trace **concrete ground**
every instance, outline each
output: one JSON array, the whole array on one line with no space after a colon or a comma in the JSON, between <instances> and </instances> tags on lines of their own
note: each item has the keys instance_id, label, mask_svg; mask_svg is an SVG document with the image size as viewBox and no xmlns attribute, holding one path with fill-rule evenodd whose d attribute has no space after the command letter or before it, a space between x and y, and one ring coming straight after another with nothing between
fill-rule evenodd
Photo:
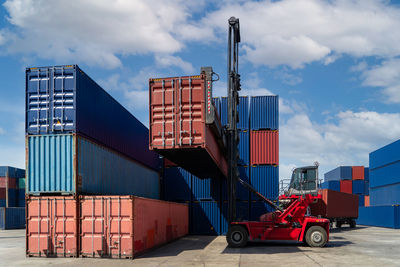
<instances>
[{"instance_id":1,"label":"concrete ground","mask_svg":"<svg viewBox=\"0 0 400 267\"><path fill-rule=\"evenodd\" d=\"M330 241L325 248L311 248L302 244L290 242L273 242L250 244L245 248L237 249L228 248L224 236L215 237L211 236L188 236L154 250L138 258L131 260L98 259L78 258L25 258L25 230L17 230L0 231L0 266L47 266L51 265L62 266L169 266L249 266L253 267L260 266L400 266L400 230L359 226L355 229L344 228L340 230L335 228L331 232Z\"/></svg>"}]
</instances>

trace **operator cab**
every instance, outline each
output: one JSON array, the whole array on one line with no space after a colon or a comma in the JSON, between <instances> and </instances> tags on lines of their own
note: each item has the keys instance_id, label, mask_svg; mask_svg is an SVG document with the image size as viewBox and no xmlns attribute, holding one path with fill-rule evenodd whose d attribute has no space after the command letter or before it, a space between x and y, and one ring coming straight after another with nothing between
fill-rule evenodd
<instances>
[{"instance_id":1,"label":"operator cab","mask_svg":"<svg viewBox=\"0 0 400 267\"><path fill-rule=\"evenodd\" d=\"M287 189L286 195L302 195L307 194L318 195L318 165L316 164L315 166L311 166L301 167L294 169L292 175L288 190Z\"/></svg>"}]
</instances>

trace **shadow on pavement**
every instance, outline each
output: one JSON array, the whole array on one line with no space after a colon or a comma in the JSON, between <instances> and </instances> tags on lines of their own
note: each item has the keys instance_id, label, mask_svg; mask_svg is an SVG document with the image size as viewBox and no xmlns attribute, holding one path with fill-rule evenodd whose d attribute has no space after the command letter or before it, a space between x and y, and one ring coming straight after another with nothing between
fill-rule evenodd
<instances>
[{"instance_id":1,"label":"shadow on pavement","mask_svg":"<svg viewBox=\"0 0 400 267\"><path fill-rule=\"evenodd\" d=\"M335 233L344 232L351 231L355 231L367 228L368 227L362 226L357 226L356 228L344 227L338 228L334 228L330 229L330 233Z\"/></svg>"}]
</instances>

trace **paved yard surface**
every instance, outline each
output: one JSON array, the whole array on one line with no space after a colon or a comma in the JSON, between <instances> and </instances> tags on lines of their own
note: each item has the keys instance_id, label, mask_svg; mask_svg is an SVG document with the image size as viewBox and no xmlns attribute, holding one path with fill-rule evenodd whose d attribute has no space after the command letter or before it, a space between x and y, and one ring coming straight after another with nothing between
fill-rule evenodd
<instances>
[{"instance_id":1,"label":"paved yard surface","mask_svg":"<svg viewBox=\"0 0 400 267\"><path fill-rule=\"evenodd\" d=\"M271 242L259 244L251 244L244 248L238 249L228 248L224 236L217 237L205 236L189 236L154 250L134 260L124 260L69 258L58 258L54 259L40 258L25 258L25 230L16 230L0 231L0 266L94 266L98 267L113 266L216 266L220 267L227 266L350 266L400 266L400 230L360 226L352 230L344 228L340 230L332 229L330 241L326 248L311 248L301 244L285 242Z\"/></svg>"}]
</instances>

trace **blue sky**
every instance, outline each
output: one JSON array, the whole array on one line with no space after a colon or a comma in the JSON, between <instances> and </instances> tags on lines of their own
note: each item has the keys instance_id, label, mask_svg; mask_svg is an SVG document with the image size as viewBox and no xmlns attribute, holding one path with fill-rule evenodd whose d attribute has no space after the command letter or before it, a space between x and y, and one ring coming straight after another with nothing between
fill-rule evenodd
<instances>
[{"instance_id":1,"label":"blue sky","mask_svg":"<svg viewBox=\"0 0 400 267\"><path fill-rule=\"evenodd\" d=\"M187 1L181 0L91 1L10 0L1 2L0 11L0 164L24 167L25 158L24 142L24 69L29 66L77 64L144 123L148 126L148 78L154 77L198 74L201 66L212 66L222 79L215 84L214 95L226 95L226 55L227 21L231 15L240 18L242 34L240 50L240 70L244 95L278 94L280 98L280 177L286 179L294 166L308 165L319 160L322 174L338 165L368 165L368 153L400 138L400 30L400 6L395 1L343 1L293 0L271 1Z\"/></svg>"}]
</instances>

